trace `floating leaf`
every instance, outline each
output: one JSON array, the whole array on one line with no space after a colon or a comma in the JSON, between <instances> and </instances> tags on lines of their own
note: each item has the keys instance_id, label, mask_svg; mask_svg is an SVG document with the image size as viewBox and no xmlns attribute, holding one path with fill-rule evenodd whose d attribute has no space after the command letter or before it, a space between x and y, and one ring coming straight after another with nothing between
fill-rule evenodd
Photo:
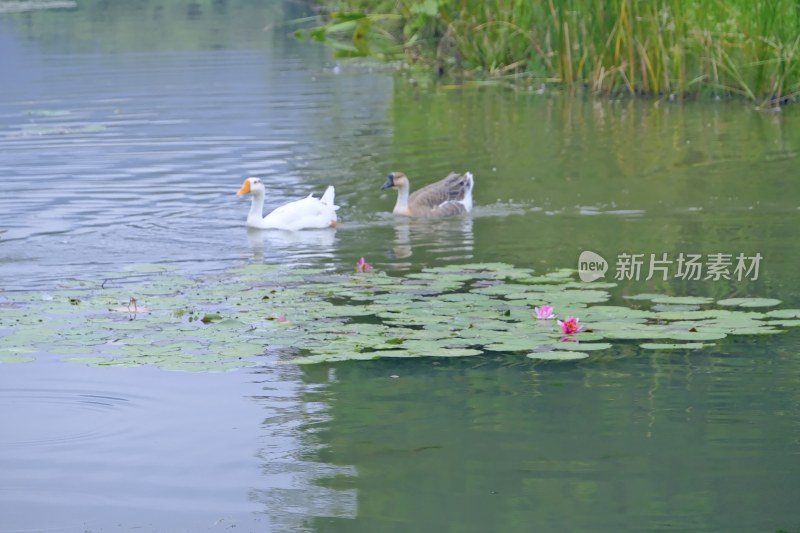
<instances>
[{"instance_id":1,"label":"floating leaf","mask_svg":"<svg viewBox=\"0 0 800 533\"><path fill-rule=\"evenodd\" d=\"M215 345L209 346L209 350L220 355L221 358L240 358L264 355L265 347L259 344L243 343L228 343L220 345Z\"/></svg>"},{"instance_id":2,"label":"floating leaf","mask_svg":"<svg viewBox=\"0 0 800 533\"><path fill-rule=\"evenodd\" d=\"M553 345L556 350L562 350L567 351L571 350L590 351L603 350L612 348L612 343L596 342L578 342L574 343L564 342Z\"/></svg>"},{"instance_id":3,"label":"floating leaf","mask_svg":"<svg viewBox=\"0 0 800 533\"><path fill-rule=\"evenodd\" d=\"M691 296L659 296L651 299L652 303L659 304L684 305L700 305L713 303L713 299L709 297Z\"/></svg>"},{"instance_id":4,"label":"floating leaf","mask_svg":"<svg viewBox=\"0 0 800 533\"><path fill-rule=\"evenodd\" d=\"M764 327L738 328L732 329L729 333L733 335L766 335L782 333L785 331L783 330L774 328L766 326Z\"/></svg>"},{"instance_id":5,"label":"floating leaf","mask_svg":"<svg viewBox=\"0 0 800 533\"><path fill-rule=\"evenodd\" d=\"M644 343L640 344L640 348L651 350L673 350L680 349L695 350L714 345L712 344L696 342L687 342L685 343Z\"/></svg>"},{"instance_id":6,"label":"floating leaf","mask_svg":"<svg viewBox=\"0 0 800 533\"><path fill-rule=\"evenodd\" d=\"M664 311L653 315L653 317L659 320L677 321L682 320L691 321L717 318L721 315L719 310L708 309L710 310L668 311Z\"/></svg>"},{"instance_id":7,"label":"floating leaf","mask_svg":"<svg viewBox=\"0 0 800 533\"><path fill-rule=\"evenodd\" d=\"M770 326L791 327L796 327L800 326L800 319L788 319L784 320L778 319L773 320L769 320L765 323Z\"/></svg>"},{"instance_id":8,"label":"floating leaf","mask_svg":"<svg viewBox=\"0 0 800 533\"><path fill-rule=\"evenodd\" d=\"M537 339L521 338L508 338L508 339L498 342L487 344L483 346L485 350L500 352L513 352L533 350L539 346L549 345L556 341L554 339L542 338Z\"/></svg>"},{"instance_id":9,"label":"floating leaf","mask_svg":"<svg viewBox=\"0 0 800 533\"><path fill-rule=\"evenodd\" d=\"M130 367L140 366L145 363L138 362L130 358L115 358L93 357L76 357L74 358L69 358L65 359L66 362L83 364L88 366L99 367L107 366Z\"/></svg>"},{"instance_id":10,"label":"floating leaf","mask_svg":"<svg viewBox=\"0 0 800 533\"><path fill-rule=\"evenodd\" d=\"M679 304L657 304L652 306L652 310L656 312L680 312L695 311L700 309L699 305Z\"/></svg>"},{"instance_id":11,"label":"floating leaf","mask_svg":"<svg viewBox=\"0 0 800 533\"><path fill-rule=\"evenodd\" d=\"M677 340L694 341L718 340L726 337L726 333L722 332L706 331L674 331L667 330L661 338L665 338Z\"/></svg>"},{"instance_id":12,"label":"floating leaf","mask_svg":"<svg viewBox=\"0 0 800 533\"><path fill-rule=\"evenodd\" d=\"M396 358L399 357L466 357L479 355L483 353L479 350L464 348L441 348L427 353L414 350L401 349L391 350L378 350L365 353L374 355L381 358L388 357Z\"/></svg>"},{"instance_id":13,"label":"floating leaf","mask_svg":"<svg viewBox=\"0 0 800 533\"><path fill-rule=\"evenodd\" d=\"M546 278L565 280L572 277L576 273L575 269L566 268L562 268L545 274Z\"/></svg>"},{"instance_id":14,"label":"floating leaf","mask_svg":"<svg viewBox=\"0 0 800 533\"><path fill-rule=\"evenodd\" d=\"M517 284L513 284L497 283L499 284L472 289L471 293L493 296L513 296L519 294L524 294L526 290L526 286Z\"/></svg>"},{"instance_id":15,"label":"floating leaf","mask_svg":"<svg viewBox=\"0 0 800 533\"><path fill-rule=\"evenodd\" d=\"M792 319L796 318L800 319L800 309L784 309L782 310L773 310L766 313L766 316L771 318Z\"/></svg>"},{"instance_id":16,"label":"floating leaf","mask_svg":"<svg viewBox=\"0 0 800 533\"><path fill-rule=\"evenodd\" d=\"M771 307L780 304L782 300L766 298L757 298L730 298L717 301L717 305L728 306L751 307Z\"/></svg>"},{"instance_id":17,"label":"floating leaf","mask_svg":"<svg viewBox=\"0 0 800 533\"><path fill-rule=\"evenodd\" d=\"M575 351L560 351L542 352L536 352L528 353L526 356L531 359L535 359L551 361L568 361L584 359L589 357L589 354Z\"/></svg>"},{"instance_id":18,"label":"floating leaf","mask_svg":"<svg viewBox=\"0 0 800 533\"><path fill-rule=\"evenodd\" d=\"M605 320L617 320L627 322L634 320L642 320L650 318L655 314L651 311L617 306L597 305L586 309L583 317L584 321Z\"/></svg>"},{"instance_id":19,"label":"floating leaf","mask_svg":"<svg viewBox=\"0 0 800 533\"><path fill-rule=\"evenodd\" d=\"M369 360L378 358L380 356L379 352L373 352L361 353L355 352L350 354L338 353L319 352L311 355L294 358L290 361L295 364L316 364L326 362L337 362L355 360ZM418 357L418 355L414 355L414 357Z\"/></svg>"},{"instance_id":20,"label":"floating leaf","mask_svg":"<svg viewBox=\"0 0 800 533\"><path fill-rule=\"evenodd\" d=\"M566 289L590 289L594 290L615 288L619 284L612 282L601 282L597 281L591 282L585 282L571 281L563 285Z\"/></svg>"},{"instance_id":21,"label":"floating leaf","mask_svg":"<svg viewBox=\"0 0 800 533\"><path fill-rule=\"evenodd\" d=\"M17 353L0 353L0 363L21 363L30 362L34 360L34 358L30 356L21 355Z\"/></svg>"},{"instance_id":22,"label":"floating leaf","mask_svg":"<svg viewBox=\"0 0 800 533\"><path fill-rule=\"evenodd\" d=\"M488 352L536 352L536 358L563 358L562 353L578 352L583 359L589 351L614 349L615 340L669 341L685 340L684 347L737 334L771 334L800 324L800 310L790 310L762 313L733 308L699 310L685 307L700 304L674 303L674 297L648 294L648 300L667 299L673 303L655 304L656 311L603 304L611 295L603 285L578 283L571 269L534 277L532 271L499 262L427 268L416 274L391 277L383 273L367 276L305 268L256 264L198 278L163 272L171 266L142 267L138 273L124 272L125 286L99 287L97 281L65 280L65 287L51 292L45 300L39 292L19 293L0 301L4 317L0 354L72 357L69 361L100 366L127 366L150 365L173 370L198 371L225 371L254 364L265 354L276 355L287 362L313 363L393 357L466 357ZM533 305L553 304L559 317L578 316L587 329L564 340L554 321L535 321ZM130 319L127 313L109 313L108 309L126 305L132 295L146 303L151 313ZM69 300L81 300L76 307ZM111 273L107 279L119 280Z\"/></svg>"},{"instance_id":23,"label":"floating leaf","mask_svg":"<svg viewBox=\"0 0 800 533\"><path fill-rule=\"evenodd\" d=\"M637 300L652 300L655 298L659 298L667 296L665 295L650 293L641 293L643 294L632 295L628 295L622 296L626 299Z\"/></svg>"}]
</instances>

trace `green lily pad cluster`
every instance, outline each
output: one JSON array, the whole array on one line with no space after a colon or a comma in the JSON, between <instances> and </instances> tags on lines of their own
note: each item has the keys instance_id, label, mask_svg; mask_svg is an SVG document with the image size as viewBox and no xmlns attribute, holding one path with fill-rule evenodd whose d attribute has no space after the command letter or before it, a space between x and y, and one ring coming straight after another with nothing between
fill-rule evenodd
<instances>
[{"instance_id":1,"label":"green lily pad cluster","mask_svg":"<svg viewBox=\"0 0 800 533\"><path fill-rule=\"evenodd\" d=\"M646 294L630 297L636 307L607 306L614 283L584 283L574 280L574 271L565 269L542 275L504 263L477 263L428 268L401 277L378 273L338 273L316 268L291 268L268 265L250 265L200 279L178 275L163 266L140 265L124 273L109 273L102 283L71 281L55 292L0 293L0 362L22 362L46 356L94 366L128 366L153 365L165 369L192 371L220 371L255 365L261 356L272 353L284 361L302 364L375 358L450 357L519 353L533 359L556 361L587 359L591 354L634 343L647 350L702 349L730 335L773 334L800 324L800 309L762 310L779 304L779 300L736 298L716 302L707 298ZM577 334L563 335L556 320L536 320L534 306L553 305L559 319L577 315L585 328Z\"/></svg>"}]
</instances>

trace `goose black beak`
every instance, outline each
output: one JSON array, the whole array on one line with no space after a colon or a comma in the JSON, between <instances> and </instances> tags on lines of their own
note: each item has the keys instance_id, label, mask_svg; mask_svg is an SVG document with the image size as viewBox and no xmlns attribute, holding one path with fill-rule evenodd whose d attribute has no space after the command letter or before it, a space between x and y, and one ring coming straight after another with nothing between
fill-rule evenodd
<instances>
[{"instance_id":1,"label":"goose black beak","mask_svg":"<svg viewBox=\"0 0 800 533\"><path fill-rule=\"evenodd\" d=\"M389 174L387 179L386 181L381 188L381 190L383 190L394 187L394 178L393 174Z\"/></svg>"}]
</instances>

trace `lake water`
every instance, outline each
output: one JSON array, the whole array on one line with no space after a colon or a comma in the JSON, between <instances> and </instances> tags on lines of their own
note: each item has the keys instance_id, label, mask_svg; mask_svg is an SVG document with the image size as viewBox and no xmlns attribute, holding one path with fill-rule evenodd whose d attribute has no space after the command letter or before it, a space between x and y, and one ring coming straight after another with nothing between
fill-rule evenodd
<instances>
[{"instance_id":1,"label":"lake water","mask_svg":"<svg viewBox=\"0 0 800 533\"><path fill-rule=\"evenodd\" d=\"M284 21L307 15L302 5L234 0L118 3L87 0L72 8L10 13L10 2L0 8L0 304L24 291L47 295L68 280L102 282L104 273L142 264L166 264L183 275L200 278L252 263L306 265L350 272L360 256L392 276L453 263L501 261L543 272L577 265L579 253L590 249L612 262L622 254L762 254L758 280L628 280L611 290L615 304L636 293L781 299L784 307L799 308L800 111L763 112L744 102L630 102L498 86L462 88L430 85L423 76L376 63L334 63L328 50L294 40ZM38 354L32 362L0 366L0 531L682 531L800 531L800 332L791 329L780 335L730 337L698 352L627 349L575 363L536 363L519 355L363 361L299 367L263 360L254 368L225 373L181 373L152 368L96 368L62 362L57 354ZM378 190L391 170L402 170L419 186L456 171L471 170L476 177L475 212L466 219L421 223L393 219L394 196ZM254 174L268 183L267 207L336 185L340 222L336 232L248 232L243 225L250 201L234 196L244 179ZM0 337L12 326L0 307Z\"/></svg>"}]
</instances>

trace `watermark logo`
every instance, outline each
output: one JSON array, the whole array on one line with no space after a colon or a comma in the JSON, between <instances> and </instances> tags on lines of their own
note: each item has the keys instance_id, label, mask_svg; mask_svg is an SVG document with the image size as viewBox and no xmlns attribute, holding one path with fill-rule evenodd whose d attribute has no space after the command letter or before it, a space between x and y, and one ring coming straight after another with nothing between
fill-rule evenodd
<instances>
[{"instance_id":1,"label":"watermark logo","mask_svg":"<svg viewBox=\"0 0 800 533\"><path fill-rule=\"evenodd\" d=\"M608 269L608 263L603 257L596 253L588 250L582 252L579 257L579 266L578 270L579 278L584 282L591 282L604 277Z\"/></svg>"},{"instance_id":2,"label":"watermark logo","mask_svg":"<svg viewBox=\"0 0 800 533\"><path fill-rule=\"evenodd\" d=\"M710 281L731 280L758 280L759 270L763 257L759 252L752 255L727 253L698 254L681 252L675 256L665 253L638 254L624 253L617 254L614 272L614 279L619 281L628 280L638 281L643 280L647 281L655 278L663 280L673 279ZM603 257L593 251L583 251L579 257L578 273L582 282L589 282L604 277L609 265Z\"/></svg>"}]
</instances>

